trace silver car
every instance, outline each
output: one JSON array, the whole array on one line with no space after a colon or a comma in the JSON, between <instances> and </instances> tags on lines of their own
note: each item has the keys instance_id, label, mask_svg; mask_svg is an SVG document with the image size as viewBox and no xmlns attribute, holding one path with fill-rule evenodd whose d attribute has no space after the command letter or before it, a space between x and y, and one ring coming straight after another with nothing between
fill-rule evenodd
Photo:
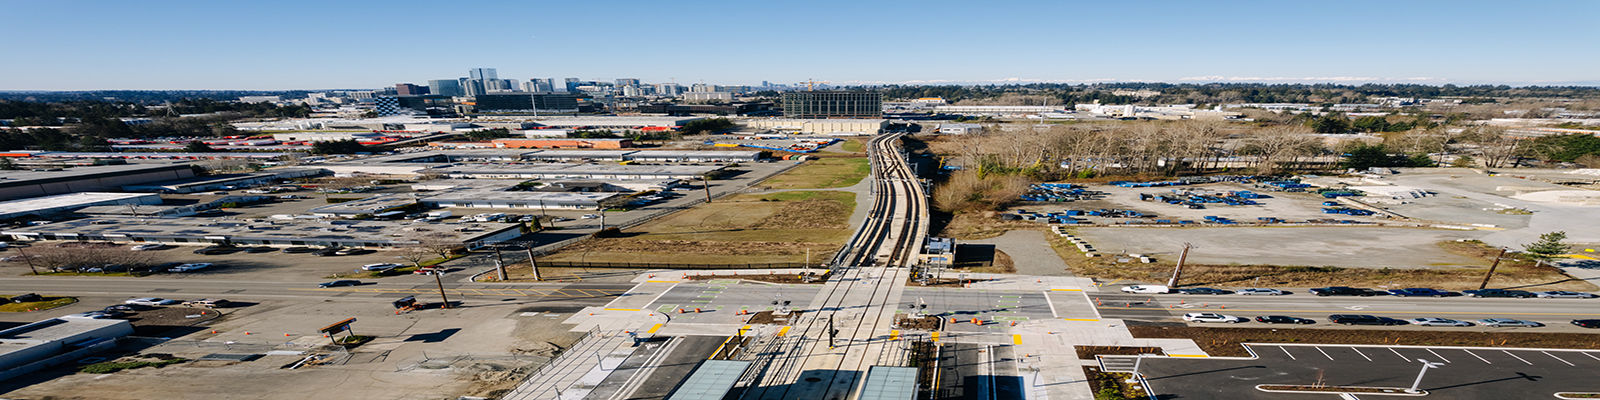
<instances>
[{"instance_id":1,"label":"silver car","mask_svg":"<svg viewBox=\"0 0 1600 400\"><path fill-rule=\"evenodd\" d=\"M1581 292L1561 291L1544 291L1535 293L1537 297L1542 298L1593 298L1598 297L1594 294Z\"/></svg>"},{"instance_id":2,"label":"silver car","mask_svg":"<svg viewBox=\"0 0 1600 400\"><path fill-rule=\"evenodd\" d=\"M1237 291L1237 294L1244 295L1283 295L1286 293L1282 290L1267 288L1248 288Z\"/></svg>"},{"instance_id":3,"label":"silver car","mask_svg":"<svg viewBox=\"0 0 1600 400\"><path fill-rule=\"evenodd\" d=\"M1502 318L1490 318L1486 319L1481 319L1477 322L1485 326L1494 327L1541 327L1545 325L1538 322L1522 320Z\"/></svg>"},{"instance_id":4,"label":"silver car","mask_svg":"<svg viewBox=\"0 0 1600 400\"><path fill-rule=\"evenodd\" d=\"M1443 326L1460 327L1473 326L1474 324L1470 322L1444 318L1414 318L1408 320L1412 325L1425 326Z\"/></svg>"}]
</instances>

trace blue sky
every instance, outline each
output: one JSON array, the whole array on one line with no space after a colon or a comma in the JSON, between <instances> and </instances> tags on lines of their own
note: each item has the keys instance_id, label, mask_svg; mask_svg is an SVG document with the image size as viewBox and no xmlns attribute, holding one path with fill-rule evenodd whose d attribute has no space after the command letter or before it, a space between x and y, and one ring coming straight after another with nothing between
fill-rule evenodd
<instances>
[{"instance_id":1,"label":"blue sky","mask_svg":"<svg viewBox=\"0 0 1600 400\"><path fill-rule=\"evenodd\" d=\"M14 1L3 2L6 19L0 25L0 90L364 88L463 76L469 67L496 67L503 78L570 77L599 80L629 77L655 82L746 84L814 80L847 83L1050 81L1055 82L1137 81L1396 82L1433 83L1600 84L1600 1L1262 1L1258 2L998 1L500 1Z\"/></svg>"}]
</instances>

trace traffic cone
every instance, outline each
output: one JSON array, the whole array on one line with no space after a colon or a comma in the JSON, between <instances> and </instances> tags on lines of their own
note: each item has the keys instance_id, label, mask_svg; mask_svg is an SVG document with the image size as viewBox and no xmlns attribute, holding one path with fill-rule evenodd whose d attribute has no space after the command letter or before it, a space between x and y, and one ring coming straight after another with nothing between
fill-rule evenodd
<instances>
[{"instance_id":1,"label":"traffic cone","mask_svg":"<svg viewBox=\"0 0 1600 400\"><path fill-rule=\"evenodd\" d=\"M243 333L246 335L251 335L251 332L247 331Z\"/></svg>"},{"instance_id":2,"label":"traffic cone","mask_svg":"<svg viewBox=\"0 0 1600 400\"><path fill-rule=\"evenodd\" d=\"M284 335L285 337L289 337L291 336L290 333L285 333Z\"/></svg>"}]
</instances>

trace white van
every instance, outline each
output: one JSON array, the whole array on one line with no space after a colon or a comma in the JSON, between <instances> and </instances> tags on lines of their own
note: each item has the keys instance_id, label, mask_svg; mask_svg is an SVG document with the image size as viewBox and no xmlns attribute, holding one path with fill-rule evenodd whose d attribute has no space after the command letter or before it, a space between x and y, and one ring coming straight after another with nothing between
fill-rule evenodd
<instances>
[{"instance_id":1,"label":"white van","mask_svg":"<svg viewBox=\"0 0 1600 400\"><path fill-rule=\"evenodd\" d=\"M1170 287L1159 285L1132 285L1121 288L1121 292L1140 294L1163 294L1170 293L1171 291Z\"/></svg>"}]
</instances>

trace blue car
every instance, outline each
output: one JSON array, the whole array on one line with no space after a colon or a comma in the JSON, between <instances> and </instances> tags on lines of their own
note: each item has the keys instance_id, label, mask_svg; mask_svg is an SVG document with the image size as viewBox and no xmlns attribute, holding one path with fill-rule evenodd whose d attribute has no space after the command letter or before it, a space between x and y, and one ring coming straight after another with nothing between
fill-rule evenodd
<instances>
[{"instance_id":1,"label":"blue car","mask_svg":"<svg viewBox=\"0 0 1600 400\"><path fill-rule=\"evenodd\" d=\"M1392 295L1406 297L1415 297L1419 296L1426 297L1440 297L1459 296L1460 294L1455 292L1438 290L1430 288L1407 288L1403 289L1395 289L1387 291Z\"/></svg>"}]
</instances>

